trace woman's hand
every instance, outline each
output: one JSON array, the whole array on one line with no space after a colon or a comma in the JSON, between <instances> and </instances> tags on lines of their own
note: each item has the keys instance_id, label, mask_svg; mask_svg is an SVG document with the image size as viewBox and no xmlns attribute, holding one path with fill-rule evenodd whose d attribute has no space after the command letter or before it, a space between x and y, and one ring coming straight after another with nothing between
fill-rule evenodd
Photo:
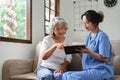
<instances>
[{"instance_id":1,"label":"woman's hand","mask_svg":"<svg viewBox=\"0 0 120 80\"><path fill-rule=\"evenodd\" d=\"M69 61L65 60L63 64L57 69L54 71L54 75L56 73L63 73L66 69L69 63Z\"/></svg>"},{"instance_id":2,"label":"woman's hand","mask_svg":"<svg viewBox=\"0 0 120 80\"><path fill-rule=\"evenodd\" d=\"M75 50L78 51L81 53L89 53L91 51L87 48L81 48L81 47L78 49Z\"/></svg>"},{"instance_id":3,"label":"woman's hand","mask_svg":"<svg viewBox=\"0 0 120 80\"><path fill-rule=\"evenodd\" d=\"M78 49L75 49L78 51L82 53L87 53L94 57L95 58L99 60L104 62L108 62L109 59L105 57L103 57L99 54L92 51L87 48L84 49L82 48Z\"/></svg>"},{"instance_id":4,"label":"woman's hand","mask_svg":"<svg viewBox=\"0 0 120 80\"><path fill-rule=\"evenodd\" d=\"M54 73L54 74L59 73L63 73L64 71L64 69L63 68L59 68L55 70Z\"/></svg>"},{"instance_id":5,"label":"woman's hand","mask_svg":"<svg viewBox=\"0 0 120 80\"><path fill-rule=\"evenodd\" d=\"M64 48L63 49L64 44L62 43L56 43L55 46L60 49L63 50Z\"/></svg>"}]
</instances>

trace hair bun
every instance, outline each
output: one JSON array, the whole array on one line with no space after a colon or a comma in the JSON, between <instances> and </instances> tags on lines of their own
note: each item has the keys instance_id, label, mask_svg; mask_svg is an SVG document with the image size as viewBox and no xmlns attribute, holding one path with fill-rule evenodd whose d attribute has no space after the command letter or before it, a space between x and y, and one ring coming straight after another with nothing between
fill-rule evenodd
<instances>
[{"instance_id":1,"label":"hair bun","mask_svg":"<svg viewBox=\"0 0 120 80\"><path fill-rule=\"evenodd\" d=\"M102 22L104 17L104 15L103 11L98 11L99 18L99 22Z\"/></svg>"}]
</instances>

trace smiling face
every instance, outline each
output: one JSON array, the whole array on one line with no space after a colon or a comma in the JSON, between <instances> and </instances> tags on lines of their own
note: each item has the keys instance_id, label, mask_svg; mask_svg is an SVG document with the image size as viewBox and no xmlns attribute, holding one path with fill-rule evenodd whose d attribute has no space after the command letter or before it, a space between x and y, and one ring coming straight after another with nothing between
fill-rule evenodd
<instances>
[{"instance_id":1,"label":"smiling face","mask_svg":"<svg viewBox=\"0 0 120 80\"><path fill-rule=\"evenodd\" d=\"M64 37L65 33L66 33L66 29L65 26L59 23L58 22L55 26L55 29L54 27L53 31L56 37Z\"/></svg>"},{"instance_id":2,"label":"smiling face","mask_svg":"<svg viewBox=\"0 0 120 80\"><path fill-rule=\"evenodd\" d=\"M95 26L92 22L88 21L85 15L84 15L82 19L82 22L84 26L87 31L94 31L96 27Z\"/></svg>"}]
</instances>

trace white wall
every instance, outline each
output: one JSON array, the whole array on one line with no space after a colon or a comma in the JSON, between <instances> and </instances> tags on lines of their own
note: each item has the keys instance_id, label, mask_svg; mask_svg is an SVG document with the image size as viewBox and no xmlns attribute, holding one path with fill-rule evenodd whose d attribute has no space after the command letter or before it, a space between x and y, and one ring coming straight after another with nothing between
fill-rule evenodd
<instances>
[{"instance_id":1,"label":"white wall","mask_svg":"<svg viewBox=\"0 0 120 80\"><path fill-rule=\"evenodd\" d=\"M111 8L105 7L102 0L102 3L101 1L99 5L99 9L104 11L105 18L103 24L99 27L102 27L102 31L103 30L109 35L110 39L116 40L120 40L120 35L117 34L119 34L120 26L120 9L119 11L120 7L120 0L118 0L118 4L115 6Z\"/></svg>"},{"instance_id":2,"label":"white wall","mask_svg":"<svg viewBox=\"0 0 120 80\"><path fill-rule=\"evenodd\" d=\"M120 22L120 16L119 18L120 14L120 9L119 11L120 7L120 1L118 0L118 4L115 6L111 8L106 7L103 2L105 0L98 0L98 8L99 10L104 12L104 17L105 15L104 22L100 23L100 29L101 29L107 33L110 39L114 40L118 40L120 39L120 35L118 35L120 28L120 24L119 20ZM66 0L59 0L61 1L60 4L61 4L60 7L60 16L64 18L68 23L69 28L68 33L67 35L71 37L73 41L83 41L84 37L84 36L86 33L87 32L78 31L74 32L73 29L74 29L73 22L73 1L76 1L74 0L68 0L70 1Z\"/></svg>"},{"instance_id":3,"label":"white wall","mask_svg":"<svg viewBox=\"0 0 120 80\"><path fill-rule=\"evenodd\" d=\"M44 34L44 26L43 28L44 22L44 7L43 9L44 5L43 7L44 0L32 0L33 4L32 2L32 41L33 39L32 44L17 43L5 42L0 41L0 80L2 80L2 67L5 60L10 59L20 59L33 58L33 54L35 51L35 47L36 45L39 41L40 40L43 38Z\"/></svg>"}]
</instances>

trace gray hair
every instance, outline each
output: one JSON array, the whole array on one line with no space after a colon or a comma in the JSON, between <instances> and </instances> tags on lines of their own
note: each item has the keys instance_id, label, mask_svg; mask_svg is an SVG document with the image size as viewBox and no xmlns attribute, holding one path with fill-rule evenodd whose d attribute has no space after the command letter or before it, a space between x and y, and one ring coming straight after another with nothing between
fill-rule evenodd
<instances>
[{"instance_id":1,"label":"gray hair","mask_svg":"<svg viewBox=\"0 0 120 80\"><path fill-rule=\"evenodd\" d=\"M65 27L66 31L68 29L66 21L62 18L60 17L55 17L51 20L50 24L49 29L50 27L50 34L53 34L53 31L56 26L56 24L60 23L61 24Z\"/></svg>"}]
</instances>

